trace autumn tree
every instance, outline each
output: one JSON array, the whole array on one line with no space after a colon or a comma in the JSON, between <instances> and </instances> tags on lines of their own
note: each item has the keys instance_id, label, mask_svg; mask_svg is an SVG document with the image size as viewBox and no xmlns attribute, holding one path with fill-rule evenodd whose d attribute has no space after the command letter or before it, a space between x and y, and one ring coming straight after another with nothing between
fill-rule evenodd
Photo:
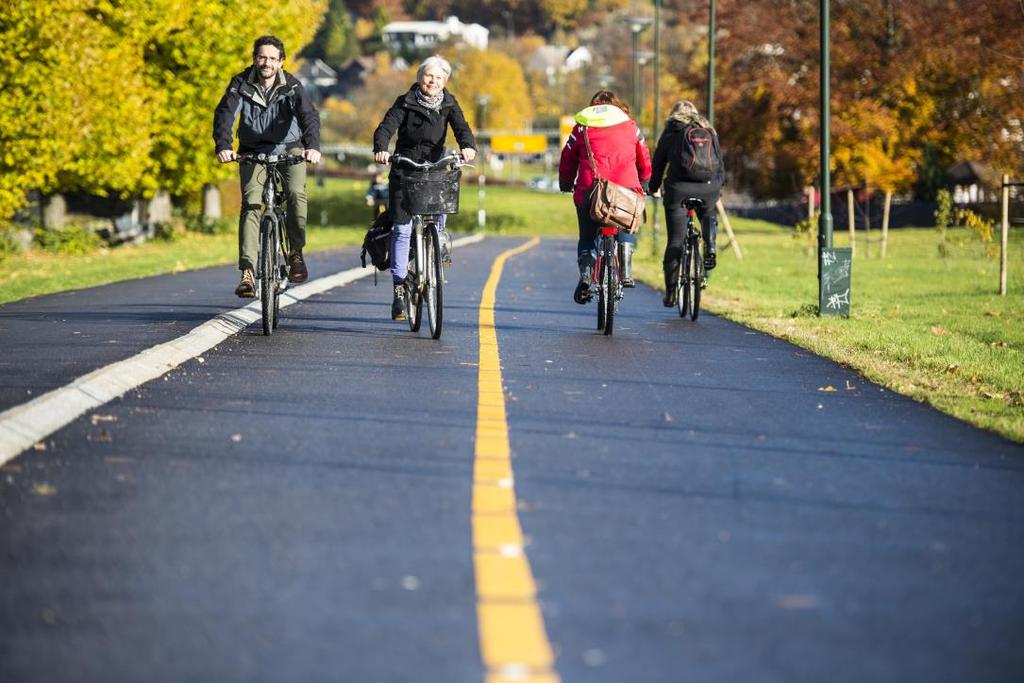
<instances>
[{"instance_id":1,"label":"autumn tree","mask_svg":"<svg viewBox=\"0 0 1024 683\"><path fill-rule=\"evenodd\" d=\"M277 5L273 14L242 0L198 0L186 3L169 0L55 0L43 3L32 0L11 0L0 15L0 37L5 47L0 56L0 119L5 123L0 130L0 222L25 203L27 191L54 192L76 190L127 197L151 195L159 187L184 196L229 172L216 164L212 153L211 114L231 75L250 63L251 40L262 33L275 33L294 51L309 41L325 7L325 0L290 0Z\"/></svg>"}]
</instances>

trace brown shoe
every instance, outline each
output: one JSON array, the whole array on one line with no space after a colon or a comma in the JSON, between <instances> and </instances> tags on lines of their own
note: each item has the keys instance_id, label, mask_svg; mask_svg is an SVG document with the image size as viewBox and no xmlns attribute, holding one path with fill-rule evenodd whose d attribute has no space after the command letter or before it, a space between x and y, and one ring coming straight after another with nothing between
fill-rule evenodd
<instances>
[{"instance_id":1,"label":"brown shoe","mask_svg":"<svg viewBox=\"0 0 1024 683\"><path fill-rule=\"evenodd\" d=\"M244 269L242 272L240 281L235 291L236 296L243 298L255 298L255 284L253 272L251 269Z\"/></svg>"},{"instance_id":2,"label":"brown shoe","mask_svg":"<svg viewBox=\"0 0 1024 683\"><path fill-rule=\"evenodd\" d=\"M305 282L308 278L308 271L303 258L301 250L294 250L289 257L289 281L293 283L300 283Z\"/></svg>"}]
</instances>

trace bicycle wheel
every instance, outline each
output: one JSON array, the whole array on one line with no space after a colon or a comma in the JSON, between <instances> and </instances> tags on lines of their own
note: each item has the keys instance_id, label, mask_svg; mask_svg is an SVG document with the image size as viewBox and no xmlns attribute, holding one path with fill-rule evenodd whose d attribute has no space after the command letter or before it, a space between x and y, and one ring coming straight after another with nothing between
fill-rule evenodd
<instances>
[{"instance_id":1,"label":"bicycle wheel","mask_svg":"<svg viewBox=\"0 0 1024 683\"><path fill-rule=\"evenodd\" d=\"M427 305L428 323L432 338L437 339L441 336L443 316L443 282L440 241L436 225L430 224L424 235L425 269L425 292Z\"/></svg>"},{"instance_id":2,"label":"bicycle wheel","mask_svg":"<svg viewBox=\"0 0 1024 683\"><path fill-rule=\"evenodd\" d=\"M701 283L703 275L703 264L700 239L697 237L692 238L689 250L690 254L688 271L689 287L691 294L690 318L694 321L698 318L700 306L701 292Z\"/></svg>"},{"instance_id":3,"label":"bicycle wheel","mask_svg":"<svg viewBox=\"0 0 1024 683\"><path fill-rule=\"evenodd\" d=\"M410 252L409 271L405 282L406 298L406 308L407 320L411 331L418 332L422 321L422 308L421 285L423 278L423 260L420 249L416 249L417 232L414 228Z\"/></svg>"},{"instance_id":4,"label":"bicycle wheel","mask_svg":"<svg viewBox=\"0 0 1024 683\"><path fill-rule=\"evenodd\" d=\"M269 336L276 326L275 321L277 306L277 278L274 237L276 227L276 223L272 217L266 216L261 220L260 233L260 290L263 334Z\"/></svg>"},{"instance_id":5,"label":"bicycle wheel","mask_svg":"<svg viewBox=\"0 0 1024 683\"><path fill-rule=\"evenodd\" d=\"M605 298L604 335L611 335L613 331L620 281L616 245L613 239L609 238L605 240L602 290L606 290Z\"/></svg>"},{"instance_id":6,"label":"bicycle wheel","mask_svg":"<svg viewBox=\"0 0 1024 683\"><path fill-rule=\"evenodd\" d=\"M688 245L684 243L684 250L677 273L677 307L680 318L684 318L688 315L690 308L690 289L688 285L688 270L689 256Z\"/></svg>"},{"instance_id":7,"label":"bicycle wheel","mask_svg":"<svg viewBox=\"0 0 1024 683\"><path fill-rule=\"evenodd\" d=\"M606 267L607 259L605 258L604 239L602 239L601 248L598 254L597 262L594 266L594 274L596 278L598 293L597 329L603 331L605 326L606 314L607 294L604 274Z\"/></svg>"}]
</instances>

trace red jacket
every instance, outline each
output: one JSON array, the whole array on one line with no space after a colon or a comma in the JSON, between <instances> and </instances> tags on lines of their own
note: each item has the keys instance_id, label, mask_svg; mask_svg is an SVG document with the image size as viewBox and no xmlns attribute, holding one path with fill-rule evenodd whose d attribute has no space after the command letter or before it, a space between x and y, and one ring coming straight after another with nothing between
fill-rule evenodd
<instances>
[{"instance_id":1,"label":"red jacket","mask_svg":"<svg viewBox=\"0 0 1024 683\"><path fill-rule=\"evenodd\" d=\"M611 105L599 105L586 108L575 116L577 121L561 153L559 168L559 178L560 188L566 191L575 185L573 199L576 204L585 203L588 192L596 182L583 137L586 130L600 176L621 185L633 188L639 195L644 193L642 182L648 182L652 174L651 157L643 136L637 125L622 111Z\"/></svg>"}]
</instances>

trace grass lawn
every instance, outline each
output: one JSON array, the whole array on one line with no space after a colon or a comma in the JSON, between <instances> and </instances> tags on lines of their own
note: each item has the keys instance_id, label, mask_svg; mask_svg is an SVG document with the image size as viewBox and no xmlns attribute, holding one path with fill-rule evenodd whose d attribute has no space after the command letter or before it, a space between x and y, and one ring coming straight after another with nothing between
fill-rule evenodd
<instances>
[{"instance_id":1,"label":"grass lawn","mask_svg":"<svg viewBox=\"0 0 1024 683\"><path fill-rule=\"evenodd\" d=\"M724 246L719 247L719 262L702 302L708 310L787 340L856 369L871 380L965 420L1020 442L1024 437L1024 235L1011 233L1008 296L998 296L998 256L992 257L963 229L949 233L957 244L946 259L938 251L938 232L932 228L891 230L886 259L879 258L879 244L858 243L853 265L851 318L817 317L816 259L810 245L793 237L793 231L763 222L732 219L744 260ZM638 272L645 281L662 289L660 245L657 257L652 256L650 241L641 245ZM836 233L836 246L847 246L847 235ZM721 230L720 246L728 239Z\"/></svg>"}]
</instances>

